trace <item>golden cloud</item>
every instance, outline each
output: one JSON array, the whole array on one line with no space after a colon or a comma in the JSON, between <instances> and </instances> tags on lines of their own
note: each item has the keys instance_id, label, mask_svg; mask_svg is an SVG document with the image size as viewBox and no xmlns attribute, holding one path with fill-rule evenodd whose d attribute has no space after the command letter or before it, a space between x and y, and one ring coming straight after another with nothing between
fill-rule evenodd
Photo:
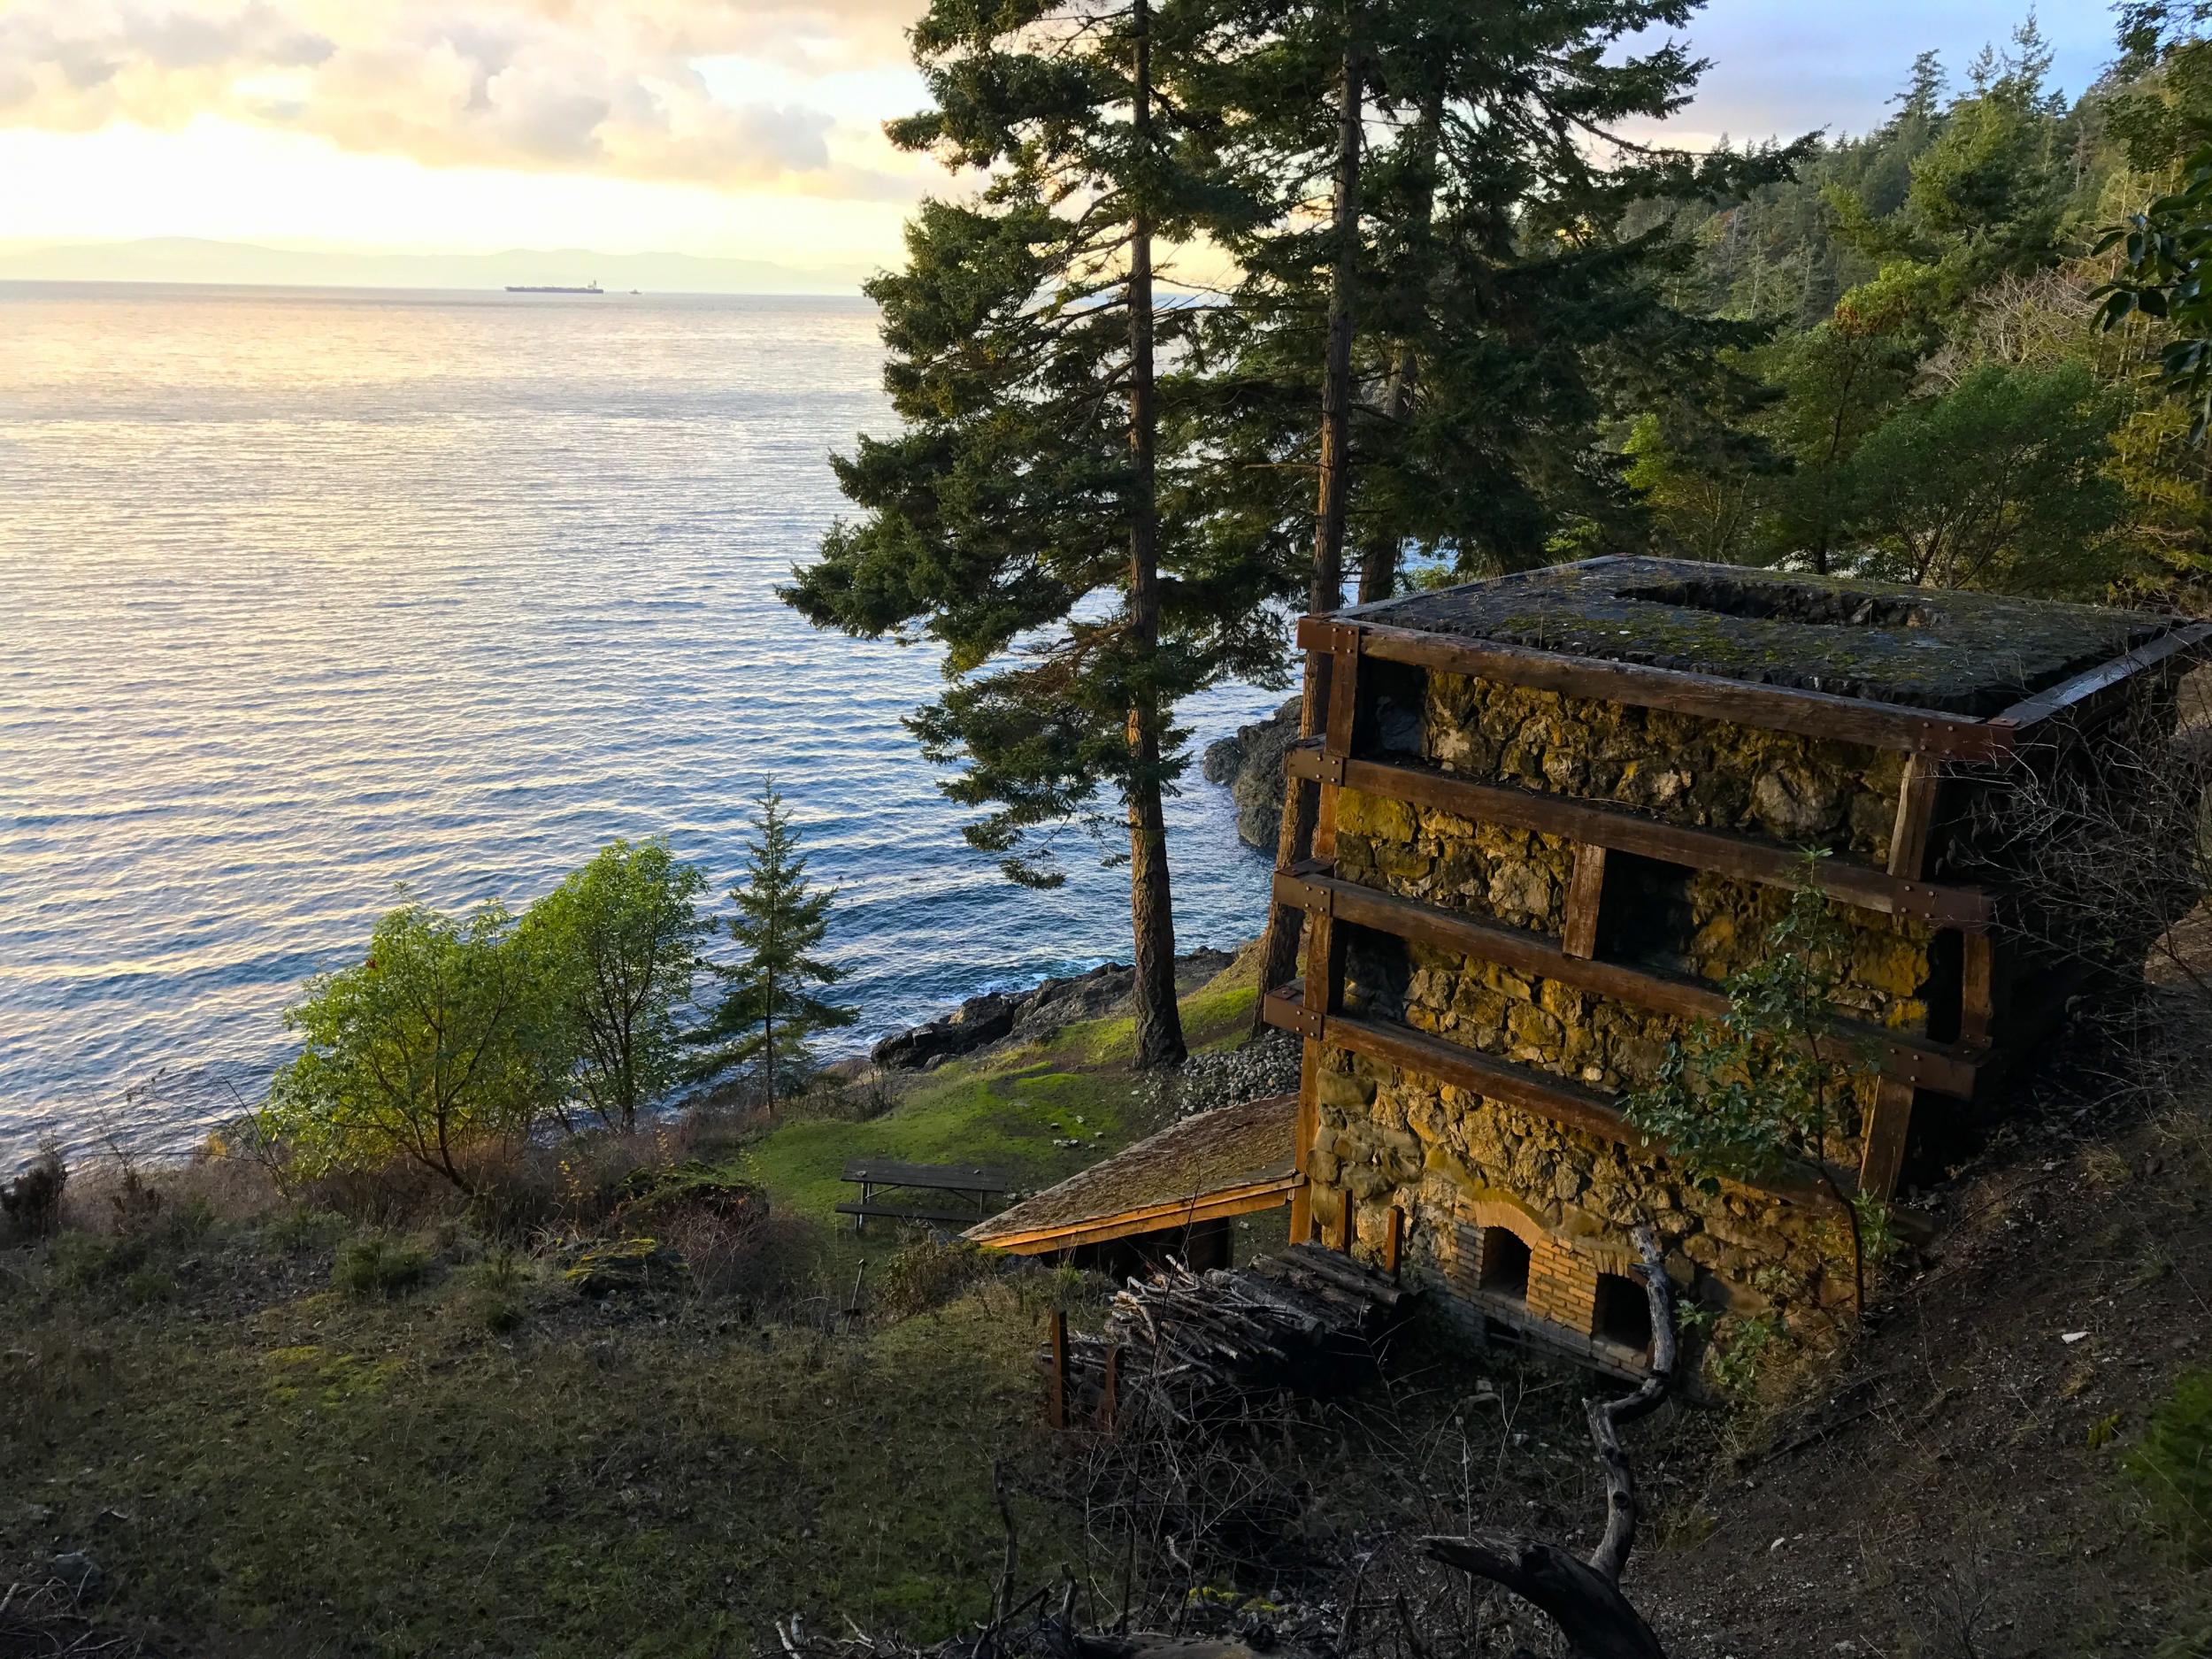
<instances>
[{"instance_id":1,"label":"golden cloud","mask_svg":"<svg viewBox=\"0 0 2212 1659\"><path fill-rule=\"evenodd\" d=\"M402 155L426 164L580 171L738 189L784 183L826 195L904 195L900 180L838 158L833 118L801 102L737 102L716 96L700 60L737 55L821 68L863 65L893 59L918 0L17 0L0 13L0 125L80 131L122 120L167 128L204 114L317 134L352 150Z\"/></svg>"}]
</instances>

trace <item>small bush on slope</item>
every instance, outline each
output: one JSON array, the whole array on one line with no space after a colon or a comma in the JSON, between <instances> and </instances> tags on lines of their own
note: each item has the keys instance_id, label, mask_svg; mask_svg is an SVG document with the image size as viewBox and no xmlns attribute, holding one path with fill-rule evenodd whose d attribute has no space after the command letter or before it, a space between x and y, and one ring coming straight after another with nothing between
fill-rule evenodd
<instances>
[{"instance_id":1,"label":"small bush on slope","mask_svg":"<svg viewBox=\"0 0 2212 1659\"><path fill-rule=\"evenodd\" d=\"M2193 1565L2212 1565L2212 1369L2185 1371L2177 1379L2172 1394L2154 1412L2141 1443L2128 1453L2124 1465L2147 1497L2159 1526L2175 1539Z\"/></svg>"}]
</instances>

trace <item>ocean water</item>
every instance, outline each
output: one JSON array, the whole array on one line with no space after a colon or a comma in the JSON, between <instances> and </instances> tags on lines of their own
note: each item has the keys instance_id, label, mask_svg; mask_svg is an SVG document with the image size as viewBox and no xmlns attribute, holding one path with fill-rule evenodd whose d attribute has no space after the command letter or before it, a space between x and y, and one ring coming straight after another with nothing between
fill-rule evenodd
<instances>
[{"instance_id":1,"label":"ocean water","mask_svg":"<svg viewBox=\"0 0 2212 1659\"><path fill-rule=\"evenodd\" d=\"M857 301L0 285L0 1170L48 1132L79 1148L109 1139L142 1153L175 1152L257 1093L290 1050L280 1012L309 974L351 963L399 883L440 906L530 902L611 837L663 834L724 887L740 868L750 796L771 776L789 797L818 877L843 888L832 947L863 1014L856 1044L980 990L1127 957L1125 881L1071 828L1064 889L1016 889L959 839L959 821L900 720L939 683L935 652L815 633L772 594L841 507L826 457L887 421L872 308ZM1179 946L1233 943L1260 924L1265 864L1235 841L1227 800L1193 771L1170 811ZM1201 742L1272 706L1280 693L1236 687L1183 710Z\"/></svg>"}]
</instances>

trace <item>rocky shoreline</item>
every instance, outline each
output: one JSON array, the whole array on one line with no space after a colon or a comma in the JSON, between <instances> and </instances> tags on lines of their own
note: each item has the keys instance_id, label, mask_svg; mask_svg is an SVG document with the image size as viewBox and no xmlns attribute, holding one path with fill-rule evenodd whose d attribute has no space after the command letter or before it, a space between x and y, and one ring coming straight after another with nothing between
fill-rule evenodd
<instances>
[{"instance_id":1,"label":"rocky shoreline","mask_svg":"<svg viewBox=\"0 0 2212 1659\"><path fill-rule=\"evenodd\" d=\"M1125 1010L1133 981L1133 969L1125 964L1105 964L1083 974L1048 979L1027 991L990 992L968 999L949 1013L883 1037L869 1049L869 1063L884 1070L925 1070L1015 1036L1033 1037L1078 1020L1107 1017ZM1236 959L1233 952L1205 948L1177 956L1178 989L1187 992L1226 969Z\"/></svg>"},{"instance_id":2,"label":"rocky shoreline","mask_svg":"<svg viewBox=\"0 0 2212 1659\"><path fill-rule=\"evenodd\" d=\"M1285 791L1285 752L1297 739L1302 700L1294 696L1264 719L1243 726L1233 733L1207 745L1201 757L1201 772L1207 781L1227 788L1237 810L1236 824L1239 839L1271 856L1275 854Z\"/></svg>"},{"instance_id":3,"label":"rocky shoreline","mask_svg":"<svg viewBox=\"0 0 2212 1659\"><path fill-rule=\"evenodd\" d=\"M1130 965L1109 963L1082 974L1050 978L1026 990L987 993L970 998L943 1015L887 1034L869 1048L865 1058L840 1064L901 1071L925 1071L1012 1039L1037 1037L1075 1021L1109 1017L1125 1011L1134 973ZM1285 789L1285 753L1297 739L1301 702L1294 696L1263 720L1250 723L1205 747L1200 766L1206 780L1228 789L1236 808L1239 840L1264 853L1274 853ZM1194 1056L1156 1083L1156 1092L1175 1117L1256 1094L1292 1091L1298 1083L1298 1047L1279 1033L1233 1050ZM1177 956L1178 989L1186 994L1231 965L1236 954L1207 947Z\"/></svg>"}]
</instances>

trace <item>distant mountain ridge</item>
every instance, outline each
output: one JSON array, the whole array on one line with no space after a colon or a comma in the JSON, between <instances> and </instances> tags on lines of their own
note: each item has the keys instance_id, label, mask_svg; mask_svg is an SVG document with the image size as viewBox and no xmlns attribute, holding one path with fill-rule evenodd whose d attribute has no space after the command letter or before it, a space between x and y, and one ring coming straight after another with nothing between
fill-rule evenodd
<instances>
[{"instance_id":1,"label":"distant mountain ridge","mask_svg":"<svg viewBox=\"0 0 2212 1659\"><path fill-rule=\"evenodd\" d=\"M358 252L272 248L255 244L182 237L163 237L124 242L34 246L0 242L0 280L170 282L281 286L497 289L511 284L580 286L595 280L609 291L856 296L871 268L856 264L802 267L767 261L666 253L609 254L576 249L470 254Z\"/></svg>"}]
</instances>

